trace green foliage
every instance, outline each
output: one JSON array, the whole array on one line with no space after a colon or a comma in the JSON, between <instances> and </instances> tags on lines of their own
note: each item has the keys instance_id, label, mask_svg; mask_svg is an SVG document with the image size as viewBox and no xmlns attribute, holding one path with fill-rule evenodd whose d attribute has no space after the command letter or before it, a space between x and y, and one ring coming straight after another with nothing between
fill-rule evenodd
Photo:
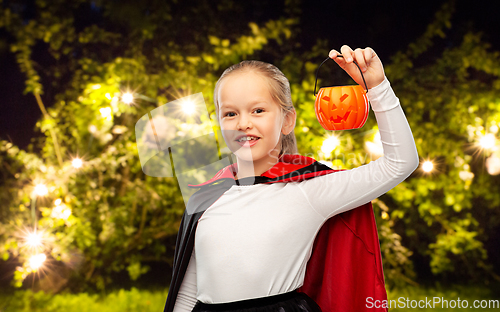
<instances>
[{"instance_id":1,"label":"green foliage","mask_svg":"<svg viewBox=\"0 0 500 312\"><path fill-rule=\"evenodd\" d=\"M377 220L381 251L384 268L384 275L387 289L395 289L407 286L408 284L417 285L414 281L416 276L413 270L413 265L409 258L412 254L412 252L402 245L401 236L394 231L394 219L388 217L389 207L385 205L385 203L378 199L372 201L375 214Z\"/></svg>"},{"instance_id":2,"label":"green foliage","mask_svg":"<svg viewBox=\"0 0 500 312\"><path fill-rule=\"evenodd\" d=\"M264 25L244 24L240 34L232 32L224 39L227 25L212 23L208 32L201 26L193 33L187 30L180 31L178 26L186 22L170 15L171 6L160 1L142 5L110 2L98 4L110 27L93 26L77 27L78 12L89 7L90 1L76 1L68 5L65 1L47 2L37 1L36 16L24 24L22 18L7 7L1 9L2 25L14 38L11 49L27 79L25 92L35 96L44 116L35 126L46 136L34 142L29 151L23 151L4 141L0 142L1 171L5 178L2 187L8 190L0 206L4 225L0 233L0 254L4 260L12 258L21 263L14 275L16 286L21 286L24 278L38 270L30 265L30 257L38 253L46 254L47 260L39 272L50 275L46 268L55 265L62 265L73 270L62 278L75 290L90 286L103 289L112 282L113 272L127 271L133 281L150 269L143 262L152 261L172 262L165 241L176 234L184 206L175 178L152 178L143 174L138 155L134 131L135 122L151 110L176 98L200 92L210 104L218 72L230 65L263 50L271 40L285 49L297 20L289 18L267 21ZM36 227L43 236L44 245L34 249L25 244L26 236L34 227L31 211L36 206ZM35 45L41 45L52 58L51 62L40 64L33 53ZM36 199L33 194L34 186L41 183L47 186L48 195ZM133 105L124 104L120 95L128 91L136 95ZM83 159L83 166L77 169L72 166L74 156ZM186 16L198 8L184 6ZM178 36L193 36L184 43ZM222 14L211 8L205 14ZM144 10L137 19L130 17ZM46 111L44 102L51 103ZM55 96L39 96L49 93Z\"/></svg>"},{"instance_id":3,"label":"green foliage","mask_svg":"<svg viewBox=\"0 0 500 312\"><path fill-rule=\"evenodd\" d=\"M489 149L480 147L479 142L487 134L497 137L500 124L500 108L498 94L500 83L500 53L490 51L490 46L481 40L481 33L463 33L462 42L439 51L439 55L430 49L436 41L435 36L445 38L445 27L450 29L450 13L453 7L451 2L445 4L436 15L435 22L429 26L427 32L404 52L397 53L387 68L386 73L401 101L416 140L417 148L422 161L431 160L435 167L431 174L418 169L411 178L390 192L398 207L391 212L391 217L399 224L404 224L404 234L407 238L411 249L429 257L432 273L445 275L449 272L464 277L480 279L480 277L499 279L487 262L487 254L483 244L489 231L500 224L498 220L498 206L500 194L496 175L484 160L500 156L498 146ZM430 58L434 61L421 64L419 57Z\"/></svg>"}]
</instances>

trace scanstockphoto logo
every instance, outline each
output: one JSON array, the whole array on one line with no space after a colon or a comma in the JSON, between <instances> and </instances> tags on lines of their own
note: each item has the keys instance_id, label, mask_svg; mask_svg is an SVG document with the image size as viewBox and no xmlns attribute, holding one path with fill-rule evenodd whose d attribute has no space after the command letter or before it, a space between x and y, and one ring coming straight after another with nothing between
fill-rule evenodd
<instances>
[{"instance_id":1,"label":"scanstockphoto logo","mask_svg":"<svg viewBox=\"0 0 500 312\"><path fill-rule=\"evenodd\" d=\"M407 308L418 309L500 309L500 300L491 299L475 300L461 299L460 297L454 298L449 298L439 297L428 297L416 299L412 299L407 297L400 297L396 299L388 300L377 300L372 297L367 297L365 306L368 308L381 309L379 308L390 309L398 308L403 309Z\"/></svg>"},{"instance_id":2,"label":"scanstockphoto logo","mask_svg":"<svg viewBox=\"0 0 500 312\"><path fill-rule=\"evenodd\" d=\"M210 118L202 93L197 93L160 106L147 113L136 122L135 129L137 148L143 172L147 175L153 177L176 177L188 214L199 212L202 206L187 205L191 196L197 192L202 186L215 177L224 176L224 169L235 168L238 159L244 159L249 165L253 164L251 150L245 142L238 139L246 133L241 131L229 130L221 130L217 120ZM382 182L384 177L378 173L371 174L355 168L350 177L351 182L369 181ZM359 163L359 155L355 153L337 155L336 160L341 159L342 164L349 166ZM334 169L331 161L321 161L326 165ZM303 156L319 159L318 155L308 154ZM252 184L252 177L248 177L244 184ZM231 183L231 179L227 179L226 183Z\"/></svg>"}]
</instances>

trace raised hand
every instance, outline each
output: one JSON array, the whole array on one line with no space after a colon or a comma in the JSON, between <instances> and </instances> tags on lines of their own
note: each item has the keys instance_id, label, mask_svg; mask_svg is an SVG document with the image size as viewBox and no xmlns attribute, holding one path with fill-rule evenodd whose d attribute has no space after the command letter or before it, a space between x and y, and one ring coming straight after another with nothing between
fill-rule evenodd
<instances>
[{"instance_id":1,"label":"raised hand","mask_svg":"<svg viewBox=\"0 0 500 312\"><path fill-rule=\"evenodd\" d=\"M357 48L353 51L349 46L343 45L341 48L341 53L343 57L338 56L339 52L333 49L330 51L329 56L331 58L354 79L353 80L364 88L364 83L358 68L352 61L356 61L363 73L363 74L368 90L380 84L384 80L385 76L383 66L381 61L373 49L368 47L364 49Z\"/></svg>"}]
</instances>

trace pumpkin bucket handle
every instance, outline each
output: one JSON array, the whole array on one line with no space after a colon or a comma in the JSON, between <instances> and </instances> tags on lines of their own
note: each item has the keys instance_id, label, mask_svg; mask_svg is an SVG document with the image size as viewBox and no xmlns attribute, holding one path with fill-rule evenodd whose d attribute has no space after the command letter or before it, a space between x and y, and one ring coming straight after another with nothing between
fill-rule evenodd
<instances>
[{"instance_id":1,"label":"pumpkin bucket handle","mask_svg":"<svg viewBox=\"0 0 500 312\"><path fill-rule=\"evenodd\" d=\"M314 96L316 96L316 88L317 84L318 74L320 68L326 61L330 59L333 61L334 60L329 57L327 57L319 66L316 72L315 84L314 91ZM361 76L363 80L365 87L366 92L367 94L368 90L365 79L359 66L356 62L357 61L353 61L353 63L357 66L360 71ZM343 55L341 54L336 55L339 57L343 57Z\"/></svg>"}]
</instances>

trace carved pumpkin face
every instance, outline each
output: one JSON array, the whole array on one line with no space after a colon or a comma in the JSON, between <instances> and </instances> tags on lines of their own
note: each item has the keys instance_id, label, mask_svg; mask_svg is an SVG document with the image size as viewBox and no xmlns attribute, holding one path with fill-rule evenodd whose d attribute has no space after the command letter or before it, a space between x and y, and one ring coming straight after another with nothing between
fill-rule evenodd
<instances>
[{"instance_id":1,"label":"carved pumpkin face","mask_svg":"<svg viewBox=\"0 0 500 312\"><path fill-rule=\"evenodd\" d=\"M323 128L327 130L345 130L361 128L366 122L369 112L369 108L368 101L365 90L360 85L353 85L351 86L344 86L321 88L316 96L315 105L315 110L316 116Z\"/></svg>"}]
</instances>

